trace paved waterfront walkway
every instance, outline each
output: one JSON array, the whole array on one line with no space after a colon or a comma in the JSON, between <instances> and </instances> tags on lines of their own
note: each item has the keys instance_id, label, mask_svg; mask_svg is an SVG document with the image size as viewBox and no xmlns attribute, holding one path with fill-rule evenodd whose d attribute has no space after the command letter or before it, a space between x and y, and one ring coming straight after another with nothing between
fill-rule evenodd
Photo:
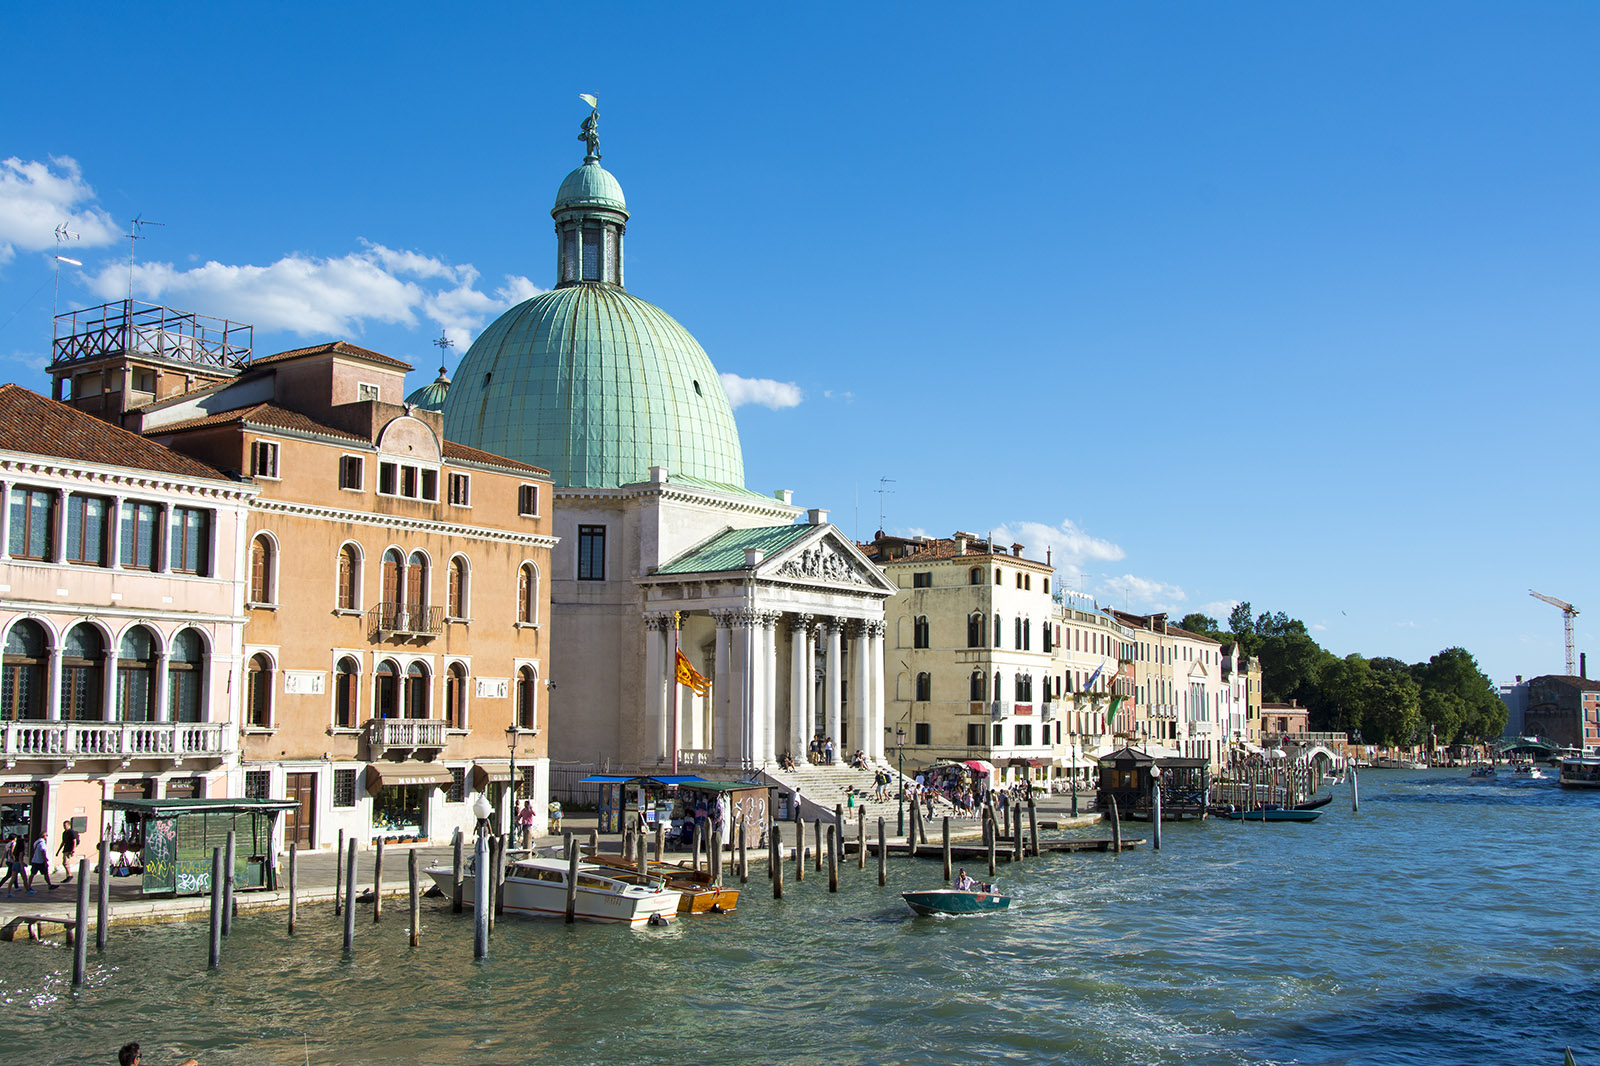
<instances>
[{"instance_id":1,"label":"paved waterfront walkway","mask_svg":"<svg viewBox=\"0 0 1600 1066\"><path fill-rule=\"evenodd\" d=\"M209 914L209 895L144 898L139 875L111 878L109 894L112 923L121 924L202 919ZM47 889L42 877L34 879L34 894L0 895L0 930L20 918L42 917L71 923L75 912L78 883L57 881L55 890ZM297 899L300 904L327 904L334 899L338 858L332 848L297 855ZM419 869L452 862L453 849L450 845L386 846L382 886L385 898L407 895L409 852L418 852ZM238 912L288 907L287 855L280 856L280 889L237 891L235 897ZM1035 801L1040 822L1065 825L1092 824L1098 817L1088 812L1085 798L1080 798L1081 819L1070 822L1068 797L1046 796ZM362 848L357 855L357 898L372 891L374 850ZM595 814L582 812L566 818L563 826L585 844L596 824ZM971 840L981 835L979 819L952 819L952 839ZM550 834L534 839L539 848L560 846L562 837ZM89 925L95 925L95 874L91 872ZM792 825L785 824L783 838L785 854L793 856ZM616 834L601 837L601 850L616 850L620 845ZM847 842L854 842L856 830L847 810L845 832ZM766 862L765 848L749 852L751 863ZM927 825L930 843L937 839L939 821ZM904 845L904 837L889 836L891 850ZM875 819L868 826L868 843L876 841ZM426 893L432 882L423 874L418 889ZM26 937L26 929L17 930L18 939ZM892 834L894 819L886 820ZM687 853L667 853L681 858ZM807 847L812 838L808 828Z\"/></svg>"}]
</instances>

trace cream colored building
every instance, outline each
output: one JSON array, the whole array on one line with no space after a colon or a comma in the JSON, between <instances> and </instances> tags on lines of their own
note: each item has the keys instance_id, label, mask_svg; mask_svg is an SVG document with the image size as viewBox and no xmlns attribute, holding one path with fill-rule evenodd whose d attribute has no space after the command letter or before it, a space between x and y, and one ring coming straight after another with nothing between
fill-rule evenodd
<instances>
[{"instance_id":1,"label":"cream colored building","mask_svg":"<svg viewBox=\"0 0 1600 1066\"><path fill-rule=\"evenodd\" d=\"M1091 598L1068 592L1061 595L1053 610L1052 668L1054 675L1052 686L1066 727L1056 739L1055 761L1065 774L1074 769L1081 783L1092 779L1094 760L1085 753L1102 753L1121 745L1116 736L1130 737L1135 721L1134 633L1110 614L1100 610Z\"/></svg>"}]
</instances>

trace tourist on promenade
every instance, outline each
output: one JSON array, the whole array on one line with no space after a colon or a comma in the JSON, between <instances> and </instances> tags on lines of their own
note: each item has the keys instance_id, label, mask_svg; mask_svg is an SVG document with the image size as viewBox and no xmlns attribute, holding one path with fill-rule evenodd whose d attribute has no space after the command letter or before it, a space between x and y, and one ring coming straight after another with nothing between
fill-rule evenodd
<instances>
[{"instance_id":1,"label":"tourist on promenade","mask_svg":"<svg viewBox=\"0 0 1600 1066\"><path fill-rule=\"evenodd\" d=\"M34 891L31 886L34 878L43 875L48 889L52 890L56 887L51 880L49 872L50 856L47 839L47 833L41 831L37 838L33 841L31 869L27 877L27 883L30 893Z\"/></svg>"},{"instance_id":2,"label":"tourist on promenade","mask_svg":"<svg viewBox=\"0 0 1600 1066\"><path fill-rule=\"evenodd\" d=\"M518 824L521 831L522 848L530 848L535 814L531 800L525 799L518 811Z\"/></svg>"},{"instance_id":3,"label":"tourist on promenade","mask_svg":"<svg viewBox=\"0 0 1600 1066\"><path fill-rule=\"evenodd\" d=\"M64 883L71 881L73 859L80 836L72 827L70 820L63 823L63 830L58 852L61 857L64 870Z\"/></svg>"},{"instance_id":4,"label":"tourist on promenade","mask_svg":"<svg viewBox=\"0 0 1600 1066\"><path fill-rule=\"evenodd\" d=\"M14 883L17 888L25 888L26 834L22 834L9 840L0 852L0 860L3 860L6 872L4 879L0 881L0 888L8 888L7 897L15 895L9 888Z\"/></svg>"},{"instance_id":5,"label":"tourist on promenade","mask_svg":"<svg viewBox=\"0 0 1600 1066\"><path fill-rule=\"evenodd\" d=\"M142 1061L140 1046L137 1042L130 1042L119 1049L118 1056L119 1066L141 1066ZM176 1065L179 1066L198 1066L197 1060L191 1057Z\"/></svg>"},{"instance_id":6,"label":"tourist on promenade","mask_svg":"<svg viewBox=\"0 0 1600 1066\"><path fill-rule=\"evenodd\" d=\"M549 823L550 831L555 834L559 834L562 830L562 808L559 800L552 798L548 808Z\"/></svg>"}]
</instances>

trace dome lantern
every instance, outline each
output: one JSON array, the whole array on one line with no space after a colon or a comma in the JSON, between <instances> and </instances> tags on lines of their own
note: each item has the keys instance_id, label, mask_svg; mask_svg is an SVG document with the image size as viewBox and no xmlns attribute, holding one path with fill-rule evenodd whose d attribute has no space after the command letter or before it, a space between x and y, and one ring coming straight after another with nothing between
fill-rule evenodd
<instances>
[{"instance_id":1,"label":"dome lantern","mask_svg":"<svg viewBox=\"0 0 1600 1066\"><path fill-rule=\"evenodd\" d=\"M598 112L592 97L585 96L591 104L591 112L584 122L578 139L586 144L587 152L582 165L567 176L560 186L552 212L557 236L557 287L590 281L623 286L622 241L629 215L620 185L612 175L600 166Z\"/></svg>"}]
</instances>

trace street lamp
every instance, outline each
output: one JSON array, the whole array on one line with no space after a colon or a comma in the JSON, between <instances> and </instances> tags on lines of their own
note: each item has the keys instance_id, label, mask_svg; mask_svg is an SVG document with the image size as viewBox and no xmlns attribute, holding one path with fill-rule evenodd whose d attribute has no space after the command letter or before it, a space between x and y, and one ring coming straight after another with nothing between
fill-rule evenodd
<instances>
[{"instance_id":1,"label":"street lamp","mask_svg":"<svg viewBox=\"0 0 1600 1066\"><path fill-rule=\"evenodd\" d=\"M510 796L508 820L508 826L514 842L516 838L515 829L518 823L517 804L517 779L515 757L516 745L520 735L515 722L507 726L506 732L510 757L510 783L509 792Z\"/></svg>"},{"instance_id":2,"label":"street lamp","mask_svg":"<svg viewBox=\"0 0 1600 1066\"><path fill-rule=\"evenodd\" d=\"M899 770L899 789L897 823L897 835L904 836L905 832L905 804L904 748L906 737L906 733L903 726L897 726L896 730Z\"/></svg>"}]
</instances>

